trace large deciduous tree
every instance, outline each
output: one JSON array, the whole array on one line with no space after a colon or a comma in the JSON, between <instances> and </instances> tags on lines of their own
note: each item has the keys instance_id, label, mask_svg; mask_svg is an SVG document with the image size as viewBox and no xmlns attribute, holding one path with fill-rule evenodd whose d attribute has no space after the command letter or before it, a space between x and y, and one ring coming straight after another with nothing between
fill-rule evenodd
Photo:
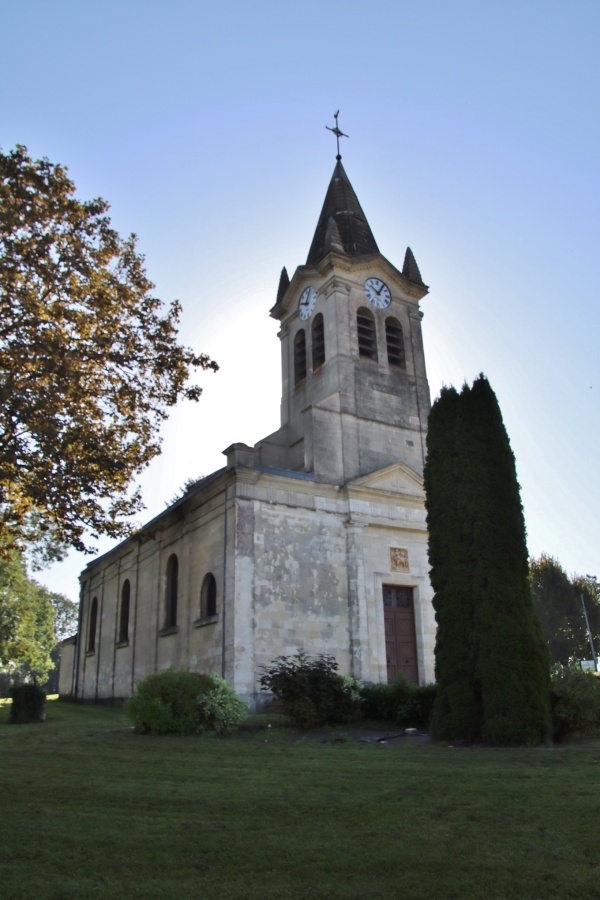
<instances>
[{"instance_id":1,"label":"large deciduous tree","mask_svg":"<svg viewBox=\"0 0 600 900\"><path fill-rule=\"evenodd\" d=\"M85 550L85 532L117 536L126 532L125 519L141 507L140 493L130 490L131 481L160 450L159 425L179 398L198 399L202 389L188 381L192 370L218 367L207 357L178 343L179 304L173 303L166 311L147 277L134 235L123 240L111 226L106 202L101 199L82 202L74 196L75 187L64 168L45 159L33 161L22 146L0 157L0 550L33 542L53 548L70 545Z\"/></svg>"},{"instance_id":2,"label":"large deciduous tree","mask_svg":"<svg viewBox=\"0 0 600 900\"><path fill-rule=\"evenodd\" d=\"M572 583L580 599L584 600L593 641L595 654L597 659L600 652L600 585L597 576L587 575L583 576L575 574L572 578ZM580 643L576 650L576 660L591 659L592 654L589 642L589 635L586 627L585 632L580 634Z\"/></svg>"},{"instance_id":3,"label":"large deciduous tree","mask_svg":"<svg viewBox=\"0 0 600 900\"><path fill-rule=\"evenodd\" d=\"M581 600L583 596L590 626L593 635L596 654L600 648L600 598L597 579L591 576L574 576L570 578L557 560L543 553L539 559L530 559L530 581L534 603L551 656L551 662L564 665L591 658L589 638Z\"/></svg>"},{"instance_id":4,"label":"large deciduous tree","mask_svg":"<svg viewBox=\"0 0 600 900\"><path fill-rule=\"evenodd\" d=\"M436 656L437 697L431 727L436 738L480 740L496 744L538 743L547 739L550 729L548 694L549 667L547 650L533 606L528 579L528 563L524 521L513 455L496 398L487 380L482 375L471 387L465 386L460 394L447 388L435 403L430 418L425 482L432 583L437 623Z\"/></svg>"},{"instance_id":5,"label":"large deciduous tree","mask_svg":"<svg viewBox=\"0 0 600 900\"><path fill-rule=\"evenodd\" d=\"M28 576L23 558L15 552L0 559L0 673L9 679L15 677L28 679L34 676L42 682L46 680L49 672L53 667L51 652L56 642L55 629L55 610L48 591Z\"/></svg>"},{"instance_id":6,"label":"large deciduous tree","mask_svg":"<svg viewBox=\"0 0 600 900\"><path fill-rule=\"evenodd\" d=\"M534 603L550 653L552 663L567 665L574 660L585 628L580 600L576 590L559 562L543 554L538 560L532 559L530 563L530 582Z\"/></svg>"}]
</instances>

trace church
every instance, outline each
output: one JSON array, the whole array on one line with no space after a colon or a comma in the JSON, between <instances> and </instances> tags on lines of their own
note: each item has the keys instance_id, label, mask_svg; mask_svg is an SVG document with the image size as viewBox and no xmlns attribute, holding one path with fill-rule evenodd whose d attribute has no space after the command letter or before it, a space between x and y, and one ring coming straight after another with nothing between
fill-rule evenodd
<instances>
[{"instance_id":1,"label":"church","mask_svg":"<svg viewBox=\"0 0 600 900\"><path fill-rule=\"evenodd\" d=\"M183 496L128 539L88 565L81 575L79 639L63 649L61 682L76 699L114 700L131 696L138 681L165 667L220 674L253 709L260 705L259 667L302 649L312 656L323 653L336 657L340 672L368 682L387 682L402 674L419 685L434 681L435 620L428 571L426 519L422 481L430 400L422 339L420 300L428 293L411 249L407 248L401 271L382 255L340 158L339 152L305 264L298 266L291 279L284 267L271 314L280 324L282 387L280 428L251 447L238 442L224 450L225 466L192 485Z\"/></svg>"}]
</instances>

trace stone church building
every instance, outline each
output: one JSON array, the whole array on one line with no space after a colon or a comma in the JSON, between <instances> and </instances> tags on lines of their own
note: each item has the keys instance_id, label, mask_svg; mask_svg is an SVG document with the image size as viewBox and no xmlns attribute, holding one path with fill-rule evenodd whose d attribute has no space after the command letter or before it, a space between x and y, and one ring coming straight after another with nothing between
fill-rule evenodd
<instances>
[{"instance_id":1,"label":"stone church building","mask_svg":"<svg viewBox=\"0 0 600 900\"><path fill-rule=\"evenodd\" d=\"M258 689L259 666L303 648L309 654L327 653L338 659L340 672L373 682L386 682L402 672L414 683L432 682L435 623L428 572L426 521L422 478L430 398L423 351L419 302L427 292L411 250L407 249L401 271L382 255L338 155L306 262L290 278L284 268L271 315L280 322L282 374L281 427L252 447L239 442L225 449L226 466L193 485L186 494L130 538L88 565L81 575L80 635L72 649L72 695L87 700L128 697L140 679L167 666L221 674L252 707L261 701Z\"/></svg>"}]
</instances>

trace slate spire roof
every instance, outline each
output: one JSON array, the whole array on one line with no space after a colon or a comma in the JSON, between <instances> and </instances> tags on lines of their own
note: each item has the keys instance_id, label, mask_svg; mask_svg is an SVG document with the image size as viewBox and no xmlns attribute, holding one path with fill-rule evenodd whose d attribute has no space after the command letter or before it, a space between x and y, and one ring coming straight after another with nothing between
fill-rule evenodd
<instances>
[{"instance_id":1,"label":"slate spire roof","mask_svg":"<svg viewBox=\"0 0 600 900\"><path fill-rule=\"evenodd\" d=\"M327 192L307 259L306 265L317 265L332 249L341 250L349 256L354 257L380 252L366 218L339 157Z\"/></svg>"},{"instance_id":2,"label":"slate spire roof","mask_svg":"<svg viewBox=\"0 0 600 900\"><path fill-rule=\"evenodd\" d=\"M413 253L410 247L407 247L402 272L403 275L416 284L424 285L424 283L420 271Z\"/></svg>"}]
</instances>

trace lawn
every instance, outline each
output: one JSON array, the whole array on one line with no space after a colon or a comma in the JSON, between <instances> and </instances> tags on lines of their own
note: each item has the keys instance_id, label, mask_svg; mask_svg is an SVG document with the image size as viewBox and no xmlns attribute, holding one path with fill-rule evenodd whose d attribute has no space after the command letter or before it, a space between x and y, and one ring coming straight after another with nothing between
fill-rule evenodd
<instances>
[{"instance_id":1,"label":"lawn","mask_svg":"<svg viewBox=\"0 0 600 900\"><path fill-rule=\"evenodd\" d=\"M229 740L135 736L123 711L50 702L45 724L9 726L7 707L0 708L0 813L3 826L0 847L0 897L9 898L338 898L583 898L600 897L600 847L598 838L600 742L549 749L500 750L407 743L398 748L305 738L297 742L287 730L248 731Z\"/></svg>"}]
</instances>

